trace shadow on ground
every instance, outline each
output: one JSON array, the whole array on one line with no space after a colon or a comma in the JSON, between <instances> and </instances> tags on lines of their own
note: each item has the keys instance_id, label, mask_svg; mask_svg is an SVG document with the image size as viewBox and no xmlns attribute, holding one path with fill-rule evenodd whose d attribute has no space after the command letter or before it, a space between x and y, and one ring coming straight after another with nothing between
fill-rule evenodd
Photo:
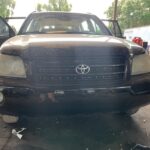
<instances>
[{"instance_id":1,"label":"shadow on ground","mask_svg":"<svg viewBox=\"0 0 150 150\"><path fill-rule=\"evenodd\" d=\"M28 129L24 132L24 136L22 140L17 139L16 137L12 136L12 140L10 140L5 149L21 150L62 150L121 150L121 149L125 150L129 150L134 147L135 144L147 144L148 140L146 134L136 122L132 117L115 115L107 114L99 114L83 115L77 114L79 115L75 115L65 116L61 115L46 117L28 118L24 117L20 122L20 123L10 128L14 128L25 127Z\"/></svg>"}]
</instances>

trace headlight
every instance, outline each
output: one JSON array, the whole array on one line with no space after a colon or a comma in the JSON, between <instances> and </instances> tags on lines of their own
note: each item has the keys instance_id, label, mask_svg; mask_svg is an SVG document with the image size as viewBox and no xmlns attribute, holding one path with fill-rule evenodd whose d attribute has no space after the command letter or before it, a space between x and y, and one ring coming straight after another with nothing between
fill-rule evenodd
<instances>
[{"instance_id":1,"label":"headlight","mask_svg":"<svg viewBox=\"0 0 150 150\"><path fill-rule=\"evenodd\" d=\"M150 73L150 56L146 54L141 54L143 55L138 55L133 58L132 69L132 75L137 75L146 73Z\"/></svg>"},{"instance_id":2,"label":"headlight","mask_svg":"<svg viewBox=\"0 0 150 150\"><path fill-rule=\"evenodd\" d=\"M26 73L25 69L24 64L21 58L17 56L12 56L0 54L0 76L13 77L27 78L26 77Z\"/></svg>"}]
</instances>

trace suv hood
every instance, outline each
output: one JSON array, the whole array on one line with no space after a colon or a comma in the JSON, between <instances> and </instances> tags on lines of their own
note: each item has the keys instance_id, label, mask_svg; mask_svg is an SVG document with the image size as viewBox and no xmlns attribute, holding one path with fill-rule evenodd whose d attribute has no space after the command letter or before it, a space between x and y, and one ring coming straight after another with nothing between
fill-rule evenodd
<instances>
[{"instance_id":1,"label":"suv hood","mask_svg":"<svg viewBox=\"0 0 150 150\"><path fill-rule=\"evenodd\" d=\"M19 35L9 39L2 45L0 51L4 54L18 55L20 54L31 47L36 47L55 48L64 48L68 47L85 46L91 47L95 46L96 47L117 47L126 48L130 51L128 52L135 54L139 54L144 53L144 49L140 46L132 42L128 41L124 39L117 38L112 36L96 35L76 34L34 34L32 35Z\"/></svg>"}]
</instances>

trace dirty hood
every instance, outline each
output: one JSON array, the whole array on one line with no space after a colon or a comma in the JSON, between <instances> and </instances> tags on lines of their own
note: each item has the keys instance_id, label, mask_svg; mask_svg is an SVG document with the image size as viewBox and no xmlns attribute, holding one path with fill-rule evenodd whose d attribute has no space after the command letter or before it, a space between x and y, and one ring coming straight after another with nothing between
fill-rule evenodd
<instances>
[{"instance_id":1,"label":"dirty hood","mask_svg":"<svg viewBox=\"0 0 150 150\"><path fill-rule=\"evenodd\" d=\"M82 46L94 47L92 46L100 47L115 47L126 48L131 53L143 53L144 51L144 49L140 46L124 39L117 38L112 36L96 35L76 34L35 34L31 35L18 35L8 40L2 45L0 49L1 53L5 54L9 54L14 55L12 54L18 55L22 53L24 51L31 48L31 47L55 48L64 48Z\"/></svg>"}]
</instances>

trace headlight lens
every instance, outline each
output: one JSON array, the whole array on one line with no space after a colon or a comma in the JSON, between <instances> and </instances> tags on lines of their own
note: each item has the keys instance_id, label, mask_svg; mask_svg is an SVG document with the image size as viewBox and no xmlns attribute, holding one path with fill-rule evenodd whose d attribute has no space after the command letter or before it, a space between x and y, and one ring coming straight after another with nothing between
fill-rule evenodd
<instances>
[{"instance_id":1,"label":"headlight lens","mask_svg":"<svg viewBox=\"0 0 150 150\"><path fill-rule=\"evenodd\" d=\"M132 75L137 75L146 73L150 73L150 56L146 54L141 54L143 55L138 55L133 58L132 69Z\"/></svg>"},{"instance_id":2,"label":"headlight lens","mask_svg":"<svg viewBox=\"0 0 150 150\"><path fill-rule=\"evenodd\" d=\"M12 56L0 54L0 76L15 77L26 78L26 73L24 64L21 58L17 56Z\"/></svg>"}]
</instances>

